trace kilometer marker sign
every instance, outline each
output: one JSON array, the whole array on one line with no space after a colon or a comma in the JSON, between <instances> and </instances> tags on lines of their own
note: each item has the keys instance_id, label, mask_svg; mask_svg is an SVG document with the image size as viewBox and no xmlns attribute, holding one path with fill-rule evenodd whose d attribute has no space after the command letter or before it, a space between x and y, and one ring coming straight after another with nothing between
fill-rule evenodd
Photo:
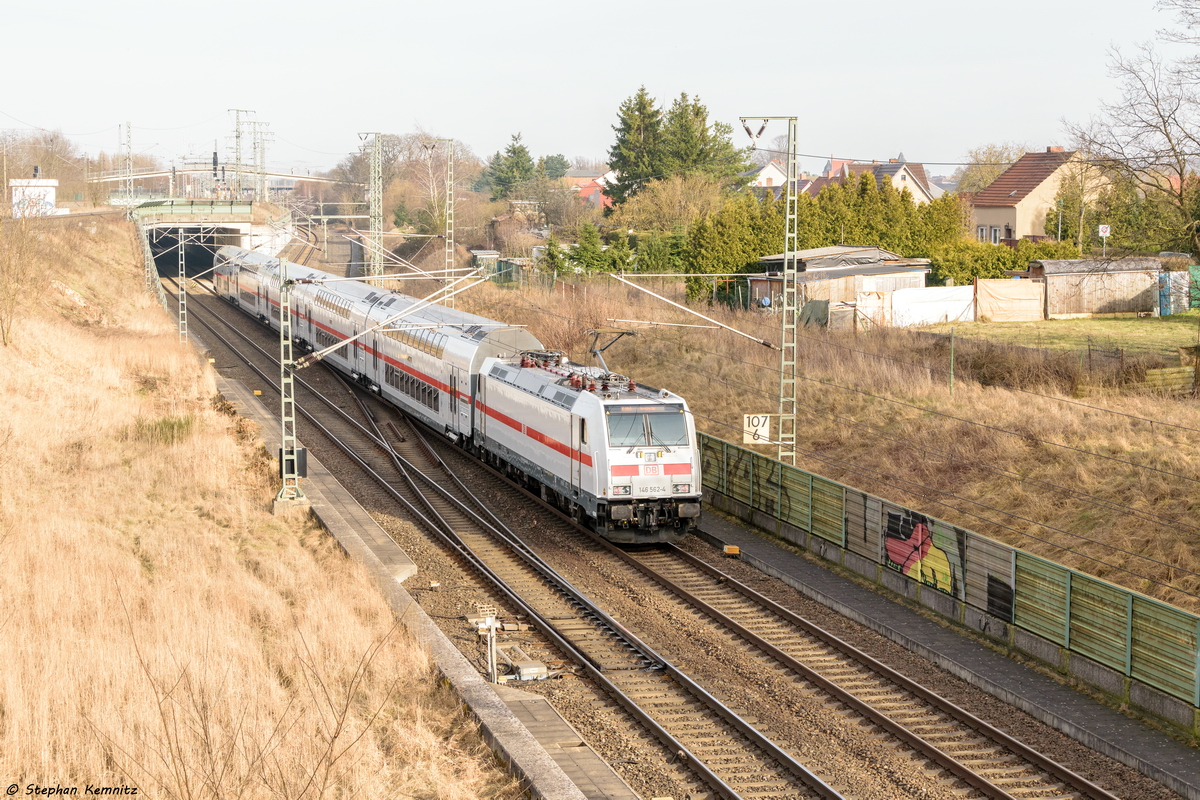
<instances>
[{"instance_id":1,"label":"kilometer marker sign","mask_svg":"<svg viewBox=\"0 0 1200 800\"><path fill-rule=\"evenodd\" d=\"M770 441L769 428L771 415L766 414L754 415L743 415L743 444L765 443Z\"/></svg>"}]
</instances>

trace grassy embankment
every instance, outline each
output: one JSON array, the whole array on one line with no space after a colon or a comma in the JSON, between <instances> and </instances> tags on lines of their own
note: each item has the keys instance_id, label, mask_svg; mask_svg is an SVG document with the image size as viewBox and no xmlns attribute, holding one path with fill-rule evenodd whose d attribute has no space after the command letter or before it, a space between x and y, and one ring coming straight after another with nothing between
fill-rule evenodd
<instances>
[{"instance_id":1,"label":"grassy embankment","mask_svg":"<svg viewBox=\"0 0 1200 800\"><path fill-rule=\"evenodd\" d=\"M1178 366L1177 348L1200 345L1200 310L1165 317L1051 320L1036 322L944 323L927 327L931 331L947 335L952 327L956 336L999 343L1056 350L1086 351L1088 347L1125 350L1129 354L1160 354L1166 362L1165 366Z\"/></svg>"},{"instance_id":2,"label":"grassy embankment","mask_svg":"<svg viewBox=\"0 0 1200 800\"><path fill-rule=\"evenodd\" d=\"M0 630L6 645L0 677L0 784L78 786L131 784L150 796L198 798L239 797L513 797L517 787L496 765L422 651L400 628L366 575L311 523L281 521L270 515L275 470L244 423L214 407L212 372L178 338L172 323L143 289L136 235L126 223L102 222L92 232L58 224L38 234L35 256L41 276L29 313L14 323L12 345L0 348Z\"/></svg>"},{"instance_id":3,"label":"grassy embankment","mask_svg":"<svg viewBox=\"0 0 1200 800\"><path fill-rule=\"evenodd\" d=\"M1200 611L1200 533L1193 497L1200 486L1195 454L1200 443L1200 411L1194 402L1149 395L1122 395L1109 388L1087 385L1087 374L1043 358L1024 360L1009 353L981 353L972 368L990 381L1009 377L1030 393L983 385L960 374L950 395L945 349L907 331L885 330L860 336L802 329L799 342L798 466L1190 609ZM669 387L688 397L701 428L717 437L740 443L741 414L777 411L779 352L724 331L624 325L641 329L639 338L618 343L604 354L611 368L653 386ZM586 328L608 325L611 318L699 323L696 319L632 289L596 282L569 294L503 289L489 284L462 296L459 307L492 317L523 322L548 345L565 349L573 360L588 364ZM719 308L699 309L725 323L772 342L779 342L778 317ZM1196 341L1193 327L1179 332L1182 346ZM1164 330L1165 321L1141 320Z\"/></svg>"}]
</instances>

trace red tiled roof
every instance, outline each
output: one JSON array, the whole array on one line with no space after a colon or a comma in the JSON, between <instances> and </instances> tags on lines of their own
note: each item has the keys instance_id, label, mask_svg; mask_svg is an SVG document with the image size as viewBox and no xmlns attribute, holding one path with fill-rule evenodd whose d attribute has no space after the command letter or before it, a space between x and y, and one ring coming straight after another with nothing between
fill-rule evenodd
<instances>
[{"instance_id":1,"label":"red tiled roof","mask_svg":"<svg viewBox=\"0 0 1200 800\"><path fill-rule=\"evenodd\" d=\"M974 206L997 207L1015 206L1031 192L1039 186L1074 155L1074 151L1060 151L1027 153L999 176L989 185L975 195L971 202Z\"/></svg>"},{"instance_id":2,"label":"red tiled roof","mask_svg":"<svg viewBox=\"0 0 1200 800\"><path fill-rule=\"evenodd\" d=\"M819 177L812 180L805 186L802 181L798 186L798 190L807 193L815 198L826 185L842 182L839 178Z\"/></svg>"},{"instance_id":3,"label":"red tiled roof","mask_svg":"<svg viewBox=\"0 0 1200 800\"><path fill-rule=\"evenodd\" d=\"M931 191L930 186L930 182L925 171L923 164L904 162L904 166L908 168L916 180L920 183L927 193Z\"/></svg>"}]
</instances>

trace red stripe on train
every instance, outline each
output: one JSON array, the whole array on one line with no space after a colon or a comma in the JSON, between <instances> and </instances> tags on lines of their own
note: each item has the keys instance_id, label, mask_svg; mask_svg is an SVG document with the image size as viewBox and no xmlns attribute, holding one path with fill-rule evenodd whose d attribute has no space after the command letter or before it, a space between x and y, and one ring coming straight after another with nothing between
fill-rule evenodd
<instances>
[{"instance_id":1,"label":"red stripe on train","mask_svg":"<svg viewBox=\"0 0 1200 800\"><path fill-rule=\"evenodd\" d=\"M593 460L590 454L575 450L557 440L523 424L513 418L508 416L477 400L475 405L488 416L543 445L552 449L571 459L576 460L589 467L593 466Z\"/></svg>"}]
</instances>

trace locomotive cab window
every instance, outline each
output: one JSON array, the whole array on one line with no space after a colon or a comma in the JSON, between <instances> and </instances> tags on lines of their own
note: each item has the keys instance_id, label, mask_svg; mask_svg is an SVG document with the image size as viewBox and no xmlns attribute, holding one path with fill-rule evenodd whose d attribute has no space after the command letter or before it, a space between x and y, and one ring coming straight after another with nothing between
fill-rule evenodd
<instances>
[{"instance_id":1,"label":"locomotive cab window","mask_svg":"<svg viewBox=\"0 0 1200 800\"><path fill-rule=\"evenodd\" d=\"M614 447L625 447L686 446L688 441L685 417L682 406L617 406L606 409L606 417L609 430L609 446Z\"/></svg>"}]
</instances>

